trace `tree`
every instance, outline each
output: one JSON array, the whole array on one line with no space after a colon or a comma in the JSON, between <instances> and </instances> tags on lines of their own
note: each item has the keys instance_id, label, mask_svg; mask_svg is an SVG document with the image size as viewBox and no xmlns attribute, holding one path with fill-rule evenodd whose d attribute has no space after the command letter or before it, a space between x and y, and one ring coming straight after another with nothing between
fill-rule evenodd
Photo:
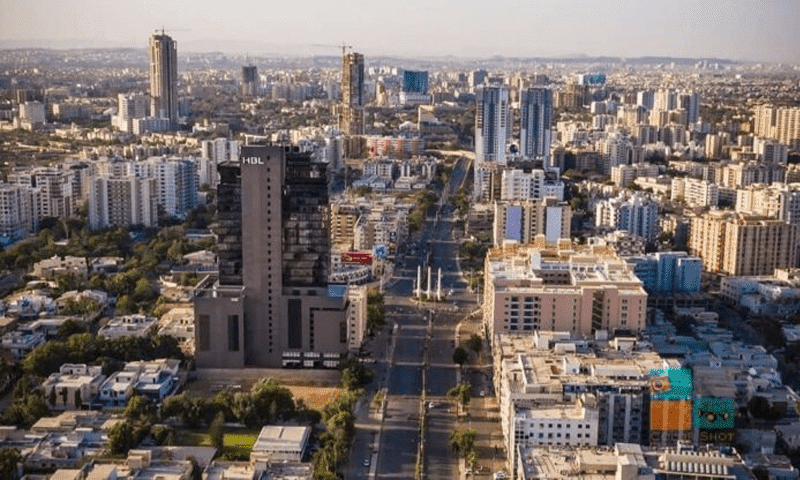
<instances>
[{"instance_id":1,"label":"tree","mask_svg":"<svg viewBox=\"0 0 800 480\"><path fill-rule=\"evenodd\" d=\"M18 449L14 448L4 448L0 450L0 478L12 480L16 480L18 477L18 470L17 465L22 462L22 458Z\"/></svg>"},{"instance_id":2,"label":"tree","mask_svg":"<svg viewBox=\"0 0 800 480\"><path fill-rule=\"evenodd\" d=\"M224 424L225 418L224 413L220 411L214 418L209 427L208 432L212 445L220 452L221 452L224 446Z\"/></svg>"},{"instance_id":3,"label":"tree","mask_svg":"<svg viewBox=\"0 0 800 480\"><path fill-rule=\"evenodd\" d=\"M122 315L134 313L137 311L135 304L129 295L122 295L116 303L116 309L117 313Z\"/></svg>"},{"instance_id":4,"label":"tree","mask_svg":"<svg viewBox=\"0 0 800 480\"><path fill-rule=\"evenodd\" d=\"M778 408L770 404L769 400L762 396L755 395L748 402L748 409L753 418L768 420L778 420L783 416L783 412Z\"/></svg>"},{"instance_id":5,"label":"tree","mask_svg":"<svg viewBox=\"0 0 800 480\"><path fill-rule=\"evenodd\" d=\"M126 419L130 421L137 421L147 414L149 410L148 400L143 395L134 395L129 400L124 413Z\"/></svg>"},{"instance_id":6,"label":"tree","mask_svg":"<svg viewBox=\"0 0 800 480\"><path fill-rule=\"evenodd\" d=\"M81 409L83 405L83 401L82 396L80 389L76 389L74 392L74 404L76 409Z\"/></svg>"},{"instance_id":7,"label":"tree","mask_svg":"<svg viewBox=\"0 0 800 480\"><path fill-rule=\"evenodd\" d=\"M451 446L455 454L458 455L468 456L473 450L476 437L476 430L469 428L460 428L455 430L454 430L450 437Z\"/></svg>"},{"instance_id":8,"label":"tree","mask_svg":"<svg viewBox=\"0 0 800 480\"><path fill-rule=\"evenodd\" d=\"M461 406L464 407L470 402L471 398L471 385L466 382L462 382L448 390L447 394L448 396L456 398Z\"/></svg>"},{"instance_id":9,"label":"tree","mask_svg":"<svg viewBox=\"0 0 800 480\"><path fill-rule=\"evenodd\" d=\"M483 341L482 337L476 334L472 334L466 343L469 348L473 350L476 354L480 352L482 348Z\"/></svg>"},{"instance_id":10,"label":"tree","mask_svg":"<svg viewBox=\"0 0 800 480\"><path fill-rule=\"evenodd\" d=\"M84 333L88 333L88 325L71 318L63 322L57 329L57 337L62 340L66 340L71 336L75 334ZM76 303L71 299L66 302L71 302ZM76 314L74 313L66 313L69 314Z\"/></svg>"},{"instance_id":11,"label":"tree","mask_svg":"<svg viewBox=\"0 0 800 480\"><path fill-rule=\"evenodd\" d=\"M453 362L463 366L463 365L468 359L469 355L467 351L461 346L457 346L453 354Z\"/></svg>"},{"instance_id":12,"label":"tree","mask_svg":"<svg viewBox=\"0 0 800 480\"><path fill-rule=\"evenodd\" d=\"M118 455L123 454L135 447L138 442L136 443L134 427L126 420L115 425L109 429L107 436L108 436L110 453L113 455Z\"/></svg>"},{"instance_id":13,"label":"tree","mask_svg":"<svg viewBox=\"0 0 800 480\"><path fill-rule=\"evenodd\" d=\"M136 301L149 301L153 299L156 294L150 283L146 278L143 277L137 280L134 292L133 297Z\"/></svg>"},{"instance_id":14,"label":"tree","mask_svg":"<svg viewBox=\"0 0 800 480\"><path fill-rule=\"evenodd\" d=\"M48 402L51 408L55 407L55 406L57 399L56 395L55 388L51 388L48 397Z\"/></svg>"}]
</instances>

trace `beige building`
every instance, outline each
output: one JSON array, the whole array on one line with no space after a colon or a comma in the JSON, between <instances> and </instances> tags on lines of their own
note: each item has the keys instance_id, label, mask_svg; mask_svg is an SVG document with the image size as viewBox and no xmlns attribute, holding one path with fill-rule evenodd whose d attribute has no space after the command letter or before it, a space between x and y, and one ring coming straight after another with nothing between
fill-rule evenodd
<instances>
[{"instance_id":1,"label":"beige building","mask_svg":"<svg viewBox=\"0 0 800 480\"><path fill-rule=\"evenodd\" d=\"M634 182L638 177L657 177L659 173L659 169L658 165L643 163L645 164L623 165L618 165L611 167L611 180L619 187L623 188Z\"/></svg>"},{"instance_id":2,"label":"beige building","mask_svg":"<svg viewBox=\"0 0 800 480\"><path fill-rule=\"evenodd\" d=\"M336 204L331 204L331 240L332 246L347 251L353 249L354 235L354 228L361 213L357 207L352 205Z\"/></svg>"},{"instance_id":3,"label":"beige building","mask_svg":"<svg viewBox=\"0 0 800 480\"><path fill-rule=\"evenodd\" d=\"M790 144L800 139L800 108L796 107L777 107L769 105L762 105L755 108L753 125L755 134L762 137L773 138L784 144Z\"/></svg>"},{"instance_id":4,"label":"beige building","mask_svg":"<svg viewBox=\"0 0 800 480\"><path fill-rule=\"evenodd\" d=\"M703 180L687 177L685 178L673 178L671 188L671 201L681 200L685 201L687 205L694 207L716 206L719 202L719 186L715 183Z\"/></svg>"},{"instance_id":5,"label":"beige building","mask_svg":"<svg viewBox=\"0 0 800 480\"><path fill-rule=\"evenodd\" d=\"M45 394L45 398L51 409L60 409L71 410L80 409L83 404L89 404L98 394L105 377L100 366L88 366L84 364L63 364L60 368L58 373L53 373L42 383Z\"/></svg>"},{"instance_id":6,"label":"beige building","mask_svg":"<svg viewBox=\"0 0 800 480\"><path fill-rule=\"evenodd\" d=\"M348 347L351 352L357 352L363 342L366 333L366 328L368 304L367 296L368 290L367 286L350 285L347 292L348 298L347 310L348 336Z\"/></svg>"},{"instance_id":7,"label":"beige building","mask_svg":"<svg viewBox=\"0 0 800 480\"><path fill-rule=\"evenodd\" d=\"M532 245L509 244L489 250L485 261L484 319L491 337L504 332L533 332L539 330L570 332L574 336L589 336L600 330L611 331L620 329L638 332L645 327L647 295L642 285L625 261L621 260L611 248L602 246L581 246L562 239L555 247L547 247L543 237L538 237Z\"/></svg>"},{"instance_id":8,"label":"beige building","mask_svg":"<svg viewBox=\"0 0 800 480\"><path fill-rule=\"evenodd\" d=\"M798 226L773 218L715 210L692 218L688 245L692 254L700 256L706 271L738 276L769 275L777 268L785 268L794 266L796 261L796 248L798 233Z\"/></svg>"},{"instance_id":9,"label":"beige building","mask_svg":"<svg viewBox=\"0 0 800 480\"><path fill-rule=\"evenodd\" d=\"M553 197L547 197L540 200L530 200L495 202L494 225L494 245L499 246L506 240L515 240L522 244L532 243L537 235L544 235L548 244L554 244L560 239L570 239L572 211L570 205L566 202L561 202Z\"/></svg>"}]
</instances>

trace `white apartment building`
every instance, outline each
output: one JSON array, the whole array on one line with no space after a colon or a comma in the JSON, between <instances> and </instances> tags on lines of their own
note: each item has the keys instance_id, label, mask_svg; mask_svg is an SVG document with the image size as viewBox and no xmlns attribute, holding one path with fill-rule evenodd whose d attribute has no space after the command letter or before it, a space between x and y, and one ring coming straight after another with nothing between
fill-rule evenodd
<instances>
[{"instance_id":1,"label":"white apartment building","mask_svg":"<svg viewBox=\"0 0 800 480\"><path fill-rule=\"evenodd\" d=\"M7 244L21 239L35 232L38 228L39 219L37 206L38 191L34 188L0 182L0 239Z\"/></svg>"},{"instance_id":2,"label":"white apartment building","mask_svg":"<svg viewBox=\"0 0 800 480\"><path fill-rule=\"evenodd\" d=\"M771 217L786 221L793 224L800 225L800 183L793 184L751 185L745 188L738 189L736 195L736 212L749 213Z\"/></svg>"},{"instance_id":3,"label":"white apartment building","mask_svg":"<svg viewBox=\"0 0 800 480\"><path fill-rule=\"evenodd\" d=\"M659 204L644 195L636 194L629 197L624 195L611 199L601 201L596 204L595 211L595 226L604 226L626 231L631 234L643 237L647 241L654 241L658 234L658 218Z\"/></svg>"},{"instance_id":4,"label":"white apartment building","mask_svg":"<svg viewBox=\"0 0 800 480\"><path fill-rule=\"evenodd\" d=\"M611 179L618 187L622 188L634 183L634 180L640 177L657 177L659 174L659 167L656 165L645 163L646 164L623 165L619 165L611 167Z\"/></svg>"},{"instance_id":5,"label":"white apartment building","mask_svg":"<svg viewBox=\"0 0 800 480\"><path fill-rule=\"evenodd\" d=\"M719 202L719 186L715 183L688 177L683 178L676 178L672 179L671 197L671 201L684 200L689 206L696 207L717 206Z\"/></svg>"},{"instance_id":6,"label":"white apartment building","mask_svg":"<svg viewBox=\"0 0 800 480\"><path fill-rule=\"evenodd\" d=\"M156 226L158 220L156 180L152 178L143 178L130 175L120 177L100 176L93 178L90 183L88 206L89 225L91 229L101 229L116 226L126 227L139 224L148 227Z\"/></svg>"},{"instance_id":7,"label":"white apartment building","mask_svg":"<svg viewBox=\"0 0 800 480\"><path fill-rule=\"evenodd\" d=\"M510 170L503 170L501 178L501 200L517 200L540 199L546 197L554 197L560 200L564 200L564 185L561 180L554 178L548 178L547 173L543 170L532 169L529 174L519 169L512 169Z\"/></svg>"},{"instance_id":8,"label":"white apartment building","mask_svg":"<svg viewBox=\"0 0 800 480\"><path fill-rule=\"evenodd\" d=\"M153 157L147 160L150 176L156 179L158 204L163 210L166 216L182 219L198 205L198 177L195 166L194 161L190 159Z\"/></svg>"}]
</instances>

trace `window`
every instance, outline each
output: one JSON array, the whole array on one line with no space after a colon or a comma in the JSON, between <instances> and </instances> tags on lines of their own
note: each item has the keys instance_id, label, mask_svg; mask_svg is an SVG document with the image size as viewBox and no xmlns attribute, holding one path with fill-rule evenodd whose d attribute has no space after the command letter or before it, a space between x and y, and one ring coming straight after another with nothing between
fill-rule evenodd
<instances>
[{"instance_id":1,"label":"window","mask_svg":"<svg viewBox=\"0 0 800 480\"><path fill-rule=\"evenodd\" d=\"M201 351L206 351L210 350L210 315L198 315L198 349Z\"/></svg>"},{"instance_id":2,"label":"window","mask_svg":"<svg viewBox=\"0 0 800 480\"><path fill-rule=\"evenodd\" d=\"M238 315L228 315L228 351L239 351L239 319Z\"/></svg>"}]
</instances>

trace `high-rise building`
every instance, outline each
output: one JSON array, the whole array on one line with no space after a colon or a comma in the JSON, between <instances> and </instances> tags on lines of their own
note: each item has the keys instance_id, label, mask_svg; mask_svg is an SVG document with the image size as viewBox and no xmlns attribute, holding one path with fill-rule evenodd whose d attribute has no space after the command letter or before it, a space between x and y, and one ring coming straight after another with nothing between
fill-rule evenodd
<instances>
[{"instance_id":1,"label":"high-rise building","mask_svg":"<svg viewBox=\"0 0 800 480\"><path fill-rule=\"evenodd\" d=\"M521 91L520 96L520 153L527 158L540 158L544 160L545 167L550 167L550 152L553 98L552 90L540 87L533 87Z\"/></svg>"},{"instance_id":2,"label":"high-rise building","mask_svg":"<svg viewBox=\"0 0 800 480\"><path fill-rule=\"evenodd\" d=\"M21 239L37 230L39 218L37 211L37 190L29 186L0 183L0 243L7 245Z\"/></svg>"},{"instance_id":3,"label":"high-rise building","mask_svg":"<svg viewBox=\"0 0 800 480\"><path fill-rule=\"evenodd\" d=\"M169 119L173 126L178 122L178 104L177 81L178 77L177 66L177 53L176 42L162 31L160 36L157 32L151 36L149 46L150 93L151 103L151 116Z\"/></svg>"},{"instance_id":4,"label":"high-rise building","mask_svg":"<svg viewBox=\"0 0 800 480\"><path fill-rule=\"evenodd\" d=\"M572 211L568 203L552 197L548 197L540 200L524 200L495 202L494 225L494 245L499 246L507 240L512 240L522 244L532 243L538 235L544 235L547 245L554 245L561 239L570 239Z\"/></svg>"},{"instance_id":5,"label":"high-rise building","mask_svg":"<svg viewBox=\"0 0 800 480\"><path fill-rule=\"evenodd\" d=\"M642 282L645 289L650 295L660 295L701 291L702 260L698 257L689 256L686 252L660 252L639 256L630 256L625 259L633 267L633 271Z\"/></svg>"},{"instance_id":6,"label":"high-rise building","mask_svg":"<svg viewBox=\"0 0 800 480\"><path fill-rule=\"evenodd\" d=\"M533 169L529 172L519 169L507 169L502 171L501 182L501 200L517 200L540 199L547 197L554 197L560 201L564 199L564 182L557 178L553 172L546 172L540 169Z\"/></svg>"},{"instance_id":7,"label":"high-rise building","mask_svg":"<svg viewBox=\"0 0 800 480\"><path fill-rule=\"evenodd\" d=\"M407 70L403 72L403 87L399 97L401 105L412 105L425 104L430 102L430 95L428 94L429 82L428 71L413 71Z\"/></svg>"},{"instance_id":8,"label":"high-rise building","mask_svg":"<svg viewBox=\"0 0 800 480\"><path fill-rule=\"evenodd\" d=\"M609 332L620 330L638 332L645 328L647 296L642 284L625 261L619 258L611 247L603 246L582 247L567 240L560 240L555 248L547 246L541 235L530 245L508 244L488 250L484 275L484 322L493 341L502 333L532 334L538 330L568 332L574 336L590 336L601 330Z\"/></svg>"},{"instance_id":9,"label":"high-rise building","mask_svg":"<svg viewBox=\"0 0 800 480\"><path fill-rule=\"evenodd\" d=\"M508 122L508 104L509 100L508 89L504 86L493 85L478 88L476 92L476 112L475 135L476 162L494 162L502 164L506 163L505 141L507 136Z\"/></svg>"},{"instance_id":10,"label":"high-rise building","mask_svg":"<svg viewBox=\"0 0 800 480\"><path fill-rule=\"evenodd\" d=\"M241 94L244 96L253 96L257 94L259 89L259 78L256 66L250 65L242 66L242 73Z\"/></svg>"},{"instance_id":11,"label":"high-rise building","mask_svg":"<svg viewBox=\"0 0 800 480\"><path fill-rule=\"evenodd\" d=\"M146 162L149 176L156 179L158 204L166 216L182 219L198 205L198 177L194 161L188 159L153 157Z\"/></svg>"},{"instance_id":12,"label":"high-rise building","mask_svg":"<svg viewBox=\"0 0 800 480\"><path fill-rule=\"evenodd\" d=\"M651 90L641 91L637 92L637 105L644 107L648 110L652 110L654 106L654 92Z\"/></svg>"},{"instance_id":13,"label":"high-rise building","mask_svg":"<svg viewBox=\"0 0 800 480\"><path fill-rule=\"evenodd\" d=\"M686 124L694 124L700 119L700 103L701 99L699 93L693 92L683 92L678 97L677 107L686 111Z\"/></svg>"},{"instance_id":14,"label":"high-rise building","mask_svg":"<svg viewBox=\"0 0 800 480\"><path fill-rule=\"evenodd\" d=\"M143 178L129 175L120 177L104 176L99 176L91 180L89 190L88 209L89 227L94 230L115 226L128 227L132 225L142 225L146 227L153 227L157 225L157 207L156 180L152 178Z\"/></svg>"},{"instance_id":15,"label":"high-rise building","mask_svg":"<svg viewBox=\"0 0 800 480\"><path fill-rule=\"evenodd\" d=\"M714 210L692 218L689 241L689 248L692 253L701 257L706 271L738 276L773 275L776 268L787 268L794 267L797 253L798 226L785 221L767 217Z\"/></svg>"},{"instance_id":16,"label":"high-rise building","mask_svg":"<svg viewBox=\"0 0 800 480\"><path fill-rule=\"evenodd\" d=\"M133 131L133 120L147 117L147 100L144 95L135 93L129 94L118 94L118 114L116 118L116 126L121 130L129 133Z\"/></svg>"},{"instance_id":17,"label":"high-rise building","mask_svg":"<svg viewBox=\"0 0 800 480\"><path fill-rule=\"evenodd\" d=\"M353 135L359 135L364 133L364 122L363 113L364 99L364 59L363 54L352 52L343 54L343 61L341 87L342 99L340 107L340 127L343 133Z\"/></svg>"},{"instance_id":18,"label":"high-rise building","mask_svg":"<svg viewBox=\"0 0 800 480\"><path fill-rule=\"evenodd\" d=\"M198 366L231 368L304 366L309 367L336 366L348 349L347 298L328 288L330 256L329 215L325 164L312 161L310 154L299 151L296 147L246 145L241 147L240 164L224 163L219 168L221 180L218 188L220 232L219 263L219 281L202 285L195 291L196 355Z\"/></svg>"},{"instance_id":19,"label":"high-rise building","mask_svg":"<svg viewBox=\"0 0 800 480\"><path fill-rule=\"evenodd\" d=\"M660 89L654 94L653 101L653 106L652 110L657 111L666 112L675 109L677 105L677 98L675 92L667 89Z\"/></svg>"},{"instance_id":20,"label":"high-rise building","mask_svg":"<svg viewBox=\"0 0 800 480\"><path fill-rule=\"evenodd\" d=\"M606 226L626 231L633 235L643 237L646 241L651 242L655 240L658 234L658 203L644 196L636 194L629 198L623 196L598 202L596 206L595 222L597 226Z\"/></svg>"}]
</instances>

